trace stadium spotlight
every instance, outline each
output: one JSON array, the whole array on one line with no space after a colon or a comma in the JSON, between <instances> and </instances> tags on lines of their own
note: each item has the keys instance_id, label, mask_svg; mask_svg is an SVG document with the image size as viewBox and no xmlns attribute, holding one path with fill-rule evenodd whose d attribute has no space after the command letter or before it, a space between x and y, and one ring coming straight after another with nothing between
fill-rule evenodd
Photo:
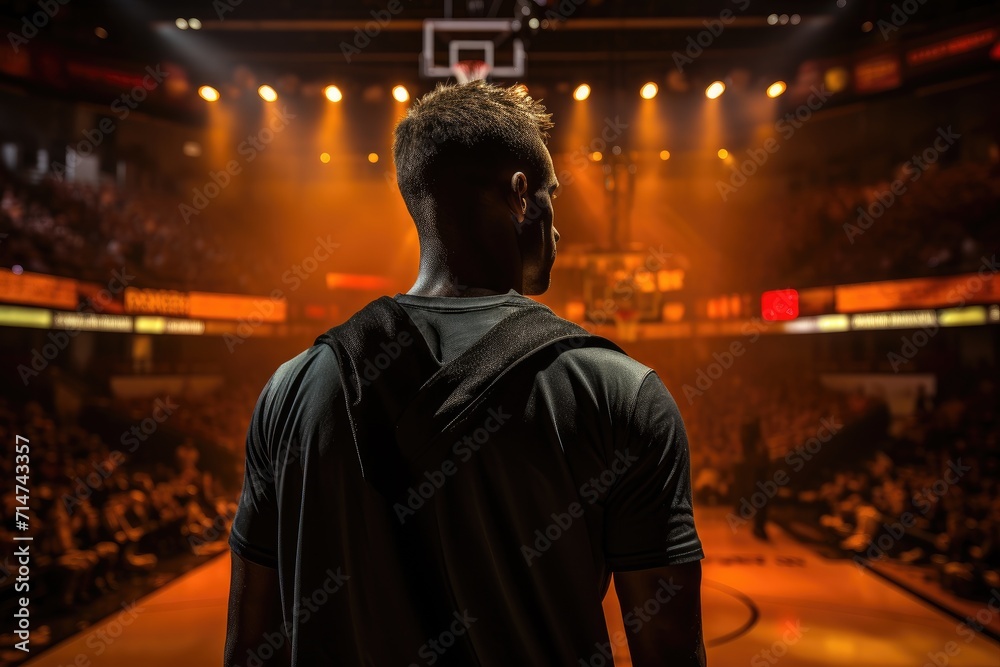
<instances>
[{"instance_id":1,"label":"stadium spotlight","mask_svg":"<svg viewBox=\"0 0 1000 667\"><path fill-rule=\"evenodd\" d=\"M329 163L331 161L331 157L329 153L327 152L322 152L320 155L320 161L325 164Z\"/></svg>"},{"instance_id":2,"label":"stadium spotlight","mask_svg":"<svg viewBox=\"0 0 1000 667\"><path fill-rule=\"evenodd\" d=\"M573 93L574 100L579 101L583 101L589 98L591 92L591 88L587 83L582 83L576 87Z\"/></svg>"},{"instance_id":3,"label":"stadium spotlight","mask_svg":"<svg viewBox=\"0 0 1000 667\"><path fill-rule=\"evenodd\" d=\"M769 98L777 98L785 92L787 87L785 82L780 80L771 84L767 89L766 93Z\"/></svg>"},{"instance_id":4,"label":"stadium spotlight","mask_svg":"<svg viewBox=\"0 0 1000 667\"><path fill-rule=\"evenodd\" d=\"M211 86L207 85L204 85L198 88L198 93L201 98L208 102L214 102L220 100L220 94L218 90Z\"/></svg>"},{"instance_id":5,"label":"stadium spotlight","mask_svg":"<svg viewBox=\"0 0 1000 667\"><path fill-rule=\"evenodd\" d=\"M644 84L640 90L640 96L644 99L653 99L657 95L658 91L658 86L653 82L648 82Z\"/></svg>"},{"instance_id":6,"label":"stadium spotlight","mask_svg":"<svg viewBox=\"0 0 1000 667\"><path fill-rule=\"evenodd\" d=\"M178 18L175 20L175 24L178 29L184 30L188 29L189 25L187 20L183 18Z\"/></svg>"},{"instance_id":7,"label":"stadium spotlight","mask_svg":"<svg viewBox=\"0 0 1000 667\"><path fill-rule=\"evenodd\" d=\"M273 102L277 100L278 96L275 90L269 85L264 84L258 88L258 93L262 99L268 102Z\"/></svg>"},{"instance_id":8,"label":"stadium spotlight","mask_svg":"<svg viewBox=\"0 0 1000 667\"><path fill-rule=\"evenodd\" d=\"M395 85L392 90L392 96L397 102L404 103L408 101L410 96L408 91L405 86L401 85Z\"/></svg>"},{"instance_id":9,"label":"stadium spotlight","mask_svg":"<svg viewBox=\"0 0 1000 667\"><path fill-rule=\"evenodd\" d=\"M188 20L188 26L193 30L199 30L203 27L201 21L197 18L192 18Z\"/></svg>"},{"instance_id":10,"label":"stadium spotlight","mask_svg":"<svg viewBox=\"0 0 1000 667\"><path fill-rule=\"evenodd\" d=\"M341 90L335 85L329 85L324 89L324 93L327 99L332 102L340 102L343 98Z\"/></svg>"},{"instance_id":11,"label":"stadium spotlight","mask_svg":"<svg viewBox=\"0 0 1000 667\"><path fill-rule=\"evenodd\" d=\"M721 96L725 89L725 84L721 81L715 81L706 88L705 94L708 99L716 99Z\"/></svg>"},{"instance_id":12,"label":"stadium spotlight","mask_svg":"<svg viewBox=\"0 0 1000 667\"><path fill-rule=\"evenodd\" d=\"M722 160L726 160L729 156L729 154L728 150L724 148L720 148L717 153L718 157Z\"/></svg>"}]
</instances>

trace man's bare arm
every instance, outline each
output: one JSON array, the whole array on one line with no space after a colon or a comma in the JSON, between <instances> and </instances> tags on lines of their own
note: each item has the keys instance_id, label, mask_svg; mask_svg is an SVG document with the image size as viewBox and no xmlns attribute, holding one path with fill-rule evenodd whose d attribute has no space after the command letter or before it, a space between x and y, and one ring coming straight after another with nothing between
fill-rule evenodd
<instances>
[{"instance_id":1,"label":"man's bare arm","mask_svg":"<svg viewBox=\"0 0 1000 667\"><path fill-rule=\"evenodd\" d=\"M701 607L701 562L695 562L636 571L614 573L615 588L623 614L633 613L636 607L643 609L651 599L659 602L659 610L635 630L627 629L629 647L634 667L705 667L706 659L702 628Z\"/></svg>"},{"instance_id":2,"label":"man's bare arm","mask_svg":"<svg viewBox=\"0 0 1000 667\"><path fill-rule=\"evenodd\" d=\"M289 651L289 639L283 631L278 574L277 570L248 561L232 552L231 584L229 602L224 667L235 667L246 665L250 656L256 656L265 667L286 667L290 664ZM260 648L267 646L265 653L272 653L264 635L278 632L284 640L280 650L274 651L270 660L263 659Z\"/></svg>"}]
</instances>

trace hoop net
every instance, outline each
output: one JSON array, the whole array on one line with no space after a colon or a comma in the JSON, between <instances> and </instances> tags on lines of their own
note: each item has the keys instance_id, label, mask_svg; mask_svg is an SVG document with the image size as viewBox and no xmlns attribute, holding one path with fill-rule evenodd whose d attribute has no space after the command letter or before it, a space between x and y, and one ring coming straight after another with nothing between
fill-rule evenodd
<instances>
[{"instance_id":1,"label":"hoop net","mask_svg":"<svg viewBox=\"0 0 1000 667\"><path fill-rule=\"evenodd\" d=\"M455 63L452 70L456 79L459 84L464 84L474 80L479 80L486 79L490 70L489 64L485 61L481 60L462 60Z\"/></svg>"}]
</instances>

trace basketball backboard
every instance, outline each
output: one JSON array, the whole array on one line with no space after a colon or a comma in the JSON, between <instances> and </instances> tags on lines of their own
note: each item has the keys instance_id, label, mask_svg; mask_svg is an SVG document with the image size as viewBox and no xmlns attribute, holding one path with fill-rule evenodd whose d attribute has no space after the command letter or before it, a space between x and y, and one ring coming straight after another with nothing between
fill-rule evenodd
<instances>
[{"instance_id":1,"label":"basketball backboard","mask_svg":"<svg viewBox=\"0 0 1000 667\"><path fill-rule=\"evenodd\" d=\"M423 24L423 47L420 59L420 75L427 78L444 78L455 77L459 79L494 77L502 79L518 79L525 75L525 54L523 42L516 34L521 28L519 19L426 19ZM469 69L469 61L479 61L485 65L476 65ZM438 54L447 51L447 61Z\"/></svg>"}]
</instances>

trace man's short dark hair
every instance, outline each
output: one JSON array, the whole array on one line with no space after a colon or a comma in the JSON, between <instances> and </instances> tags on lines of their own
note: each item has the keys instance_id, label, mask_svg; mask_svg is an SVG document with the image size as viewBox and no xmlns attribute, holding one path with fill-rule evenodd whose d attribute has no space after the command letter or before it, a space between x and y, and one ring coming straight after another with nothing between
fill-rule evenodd
<instances>
[{"instance_id":1,"label":"man's short dark hair","mask_svg":"<svg viewBox=\"0 0 1000 667\"><path fill-rule=\"evenodd\" d=\"M423 197L441 195L458 187L454 176L468 177L471 184L484 185L479 177L491 169L524 161L539 169L543 168L544 145L552 125L551 116L540 102L531 98L522 84L504 88L476 80L465 84L451 85L440 84L417 101L395 128L393 150L399 188L408 205Z\"/></svg>"}]
</instances>

